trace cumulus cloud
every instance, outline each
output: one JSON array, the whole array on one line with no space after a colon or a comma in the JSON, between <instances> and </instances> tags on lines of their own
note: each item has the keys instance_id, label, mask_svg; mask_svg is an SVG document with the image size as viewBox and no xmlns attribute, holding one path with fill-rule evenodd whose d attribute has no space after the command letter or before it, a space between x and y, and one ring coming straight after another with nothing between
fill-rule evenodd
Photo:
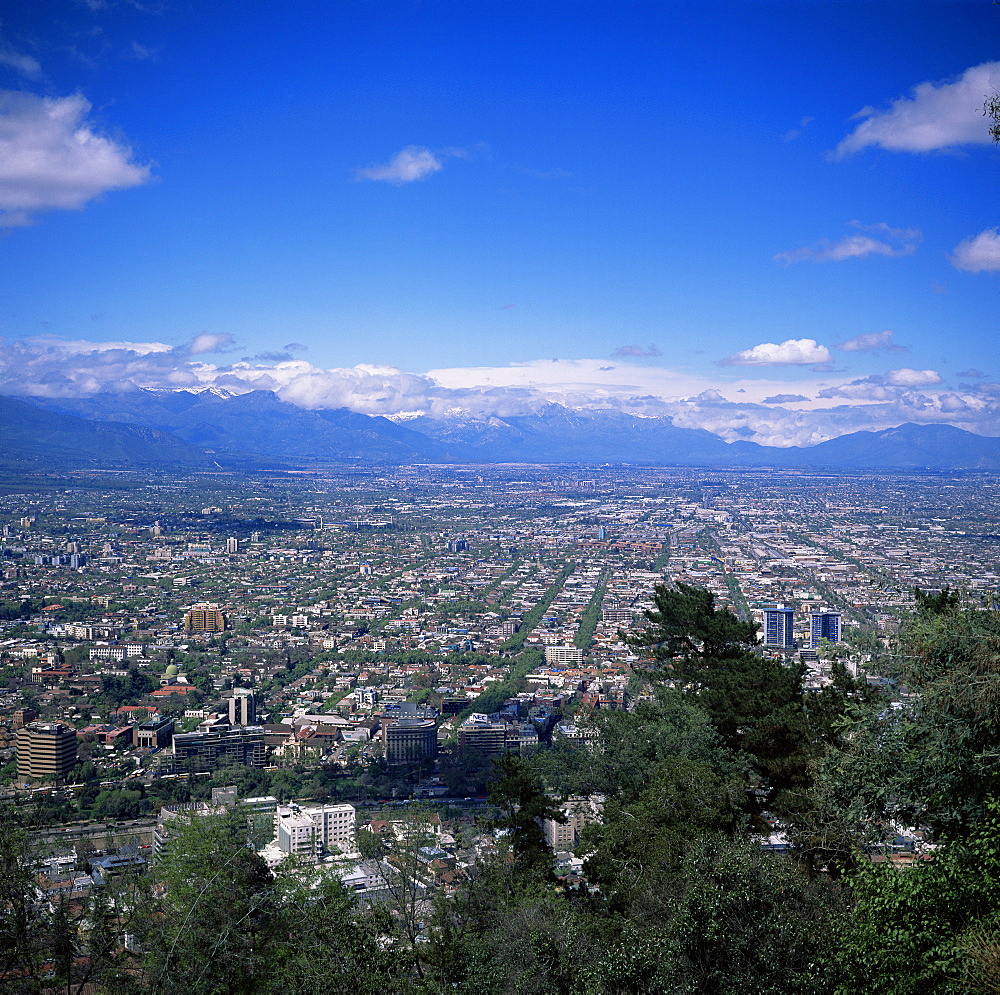
<instances>
[{"instance_id":1,"label":"cumulus cloud","mask_svg":"<svg viewBox=\"0 0 1000 995\"><path fill-rule=\"evenodd\" d=\"M783 393L785 394L777 394L763 398L763 403L768 404L779 404L803 402L809 401L809 397L799 394Z\"/></svg>"},{"instance_id":2,"label":"cumulus cloud","mask_svg":"<svg viewBox=\"0 0 1000 995\"><path fill-rule=\"evenodd\" d=\"M719 361L719 365L728 366L765 366L788 365L810 365L831 362L831 356L827 347L819 344L812 338L788 339L780 344L770 343L761 343L749 349L740 351Z\"/></svg>"},{"instance_id":3,"label":"cumulus cloud","mask_svg":"<svg viewBox=\"0 0 1000 995\"><path fill-rule=\"evenodd\" d=\"M858 401L893 401L899 398L899 392L888 387L878 378L866 378L826 388L819 391L817 396L821 399L841 398Z\"/></svg>"},{"instance_id":4,"label":"cumulus cloud","mask_svg":"<svg viewBox=\"0 0 1000 995\"><path fill-rule=\"evenodd\" d=\"M73 396L137 386L184 386L198 383L186 350L178 350L166 343L152 342L61 340L45 336L0 343L0 393L48 396Z\"/></svg>"},{"instance_id":5,"label":"cumulus cloud","mask_svg":"<svg viewBox=\"0 0 1000 995\"><path fill-rule=\"evenodd\" d=\"M934 386L943 382L940 374L933 370L918 370L907 368L889 370L885 375L875 375L822 389L816 394L819 399L842 398L857 401L899 401L905 398L910 405L914 404L913 399L919 395L913 393L913 388Z\"/></svg>"},{"instance_id":6,"label":"cumulus cloud","mask_svg":"<svg viewBox=\"0 0 1000 995\"><path fill-rule=\"evenodd\" d=\"M443 168L442 159L425 146L411 145L401 150L390 162L356 170L355 176L360 180L378 181L401 185L424 179Z\"/></svg>"},{"instance_id":7,"label":"cumulus cloud","mask_svg":"<svg viewBox=\"0 0 1000 995\"><path fill-rule=\"evenodd\" d=\"M131 150L97 133L86 118L91 106L80 94L61 98L46 98L27 93L5 91L0 94L0 227L28 224L35 213L56 209L81 209L88 201L108 191L141 185L149 179L150 166L133 163Z\"/></svg>"},{"instance_id":8,"label":"cumulus cloud","mask_svg":"<svg viewBox=\"0 0 1000 995\"><path fill-rule=\"evenodd\" d=\"M616 348L612 354L613 357L656 357L661 355L660 351L653 343L645 347L633 344L634 345L624 345Z\"/></svg>"},{"instance_id":9,"label":"cumulus cloud","mask_svg":"<svg viewBox=\"0 0 1000 995\"><path fill-rule=\"evenodd\" d=\"M847 236L837 241L822 240L814 245L775 254L773 260L787 264L804 261L819 262L838 261L875 255L892 257L912 255L923 236L919 230L894 228L884 223L867 225L852 220L851 225L860 233Z\"/></svg>"},{"instance_id":10,"label":"cumulus cloud","mask_svg":"<svg viewBox=\"0 0 1000 995\"><path fill-rule=\"evenodd\" d=\"M893 343L892 339L894 334L893 330L885 330L881 332L860 334L840 343L836 344L836 348L846 352L875 352L879 351L894 352L900 352L907 351L905 347Z\"/></svg>"},{"instance_id":11,"label":"cumulus cloud","mask_svg":"<svg viewBox=\"0 0 1000 995\"><path fill-rule=\"evenodd\" d=\"M197 355L220 352L232 347L236 342L230 333L202 333L194 338L188 348L189 355Z\"/></svg>"},{"instance_id":12,"label":"cumulus cloud","mask_svg":"<svg viewBox=\"0 0 1000 995\"><path fill-rule=\"evenodd\" d=\"M1000 229L992 228L983 231L974 237L966 239L959 243L949 258L952 265L957 269L973 273L1000 271Z\"/></svg>"},{"instance_id":13,"label":"cumulus cloud","mask_svg":"<svg viewBox=\"0 0 1000 995\"><path fill-rule=\"evenodd\" d=\"M956 375L960 377L973 379L978 378L986 378L987 374L980 371L974 368L972 368L962 371Z\"/></svg>"},{"instance_id":14,"label":"cumulus cloud","mask_svg":"<svg viewBox=\"0 0 1000 995\"><path fill-rule=\"evenodd\" d=\"M960 77L940 82L922 82L914 88L910 96L894 99L888 109L879 111L868 106L854 115L854 119L863 119L856 129L839 143L833 155L840 160L868 146L878 146L891 151L925 152L968 144L990 143L989 123L982 113L986 97L1000 89L1000 62L989 62L967 69Z\"/></svg>"},{"instance_id":15,"label":"cumulus cloud","mask_svg":"<svg viewBox=\"0 0 1000 995\"><path fill-rule=\"evenodd\" d=\"M933 370L918 370L907 368L891 370L885 375L885 383L894 386L908 387L927 386L941 383L942 379L939 373Z\"/></svg>"}]
</instances>

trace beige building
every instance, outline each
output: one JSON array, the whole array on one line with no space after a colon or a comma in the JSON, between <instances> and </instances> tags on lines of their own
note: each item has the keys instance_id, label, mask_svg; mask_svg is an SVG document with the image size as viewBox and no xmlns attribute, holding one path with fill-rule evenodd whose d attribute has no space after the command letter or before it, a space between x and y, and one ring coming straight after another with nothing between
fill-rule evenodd
<instances>
[{"instance_id":1,"label":"beige building","mask_svg":"<svg viewBox=\"0 0 1000 995\"><path fill-rule=\"evenodd\" d=\"M53 723L32 721L16 731L16 741L17 772L19 780L62 780L77 762L77 737L74 728L60 722Z\"/></svg>"},{"instance_id":2,"label":"beige building","mask_svg":"<svg viewBox=\"0 0 1000 995\"><path fill-rule=\"evenodd\" d=\"M229 720L231 725L240 726L255 725L257 720L255 699L252 690L241 688L235 688L228 704Z\"/></svg>"},{"instance_id":3,"label":"beige building","mask_svg":"<svg viewBox=\"0 0 1000 995\"><path fill-rule=\"evenodd\" d=\"M197 603L188 609L184 617L184 629L186 633L219 632L225 631L225 617L218 605L207 603Z\"/></svg>"},{"instance_id":4,"label":"beige building","mask_svg":"<svg viewBox=\"0 0 1000 995\"><path fill-rule=\"evenodd\" d=\"M553 851L573 851L581 830L589 823L601 820L601 816L605 799L603 795L592 795L588 797L572 796L561 803L560 808L565 821L560 823L552 819L546 819L543 824L546 840Z\"/></svg>"}]
</instances>

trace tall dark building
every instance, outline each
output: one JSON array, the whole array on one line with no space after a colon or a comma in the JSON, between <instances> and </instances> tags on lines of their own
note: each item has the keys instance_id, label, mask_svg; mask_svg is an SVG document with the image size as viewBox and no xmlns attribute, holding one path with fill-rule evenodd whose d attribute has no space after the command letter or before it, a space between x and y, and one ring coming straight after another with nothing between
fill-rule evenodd
<instances>
[{"instance_id":1,"label":"tall dark building","mask_svg":"<svg viewBox=\"0 0 1000 995\"><path fill-rule=\"evenodd\" d=\"M790 647L794 646L794 609L785 605L776 605L772 608L764 610L765 625L764 644L769 646Z\"/></svg>"},{"instance_id":2,"label":"tall dark building","mask_svg":"<svg viewBox=\"0 0 1000 995\"><path fill-rule=\"evenodd\" d=\"M821 639L825 639L832 643L838 643L841 639L842 614L827 607L819 610L810 611L810 647L816 649L820 644Z\"/></svg>"}]
</instances>

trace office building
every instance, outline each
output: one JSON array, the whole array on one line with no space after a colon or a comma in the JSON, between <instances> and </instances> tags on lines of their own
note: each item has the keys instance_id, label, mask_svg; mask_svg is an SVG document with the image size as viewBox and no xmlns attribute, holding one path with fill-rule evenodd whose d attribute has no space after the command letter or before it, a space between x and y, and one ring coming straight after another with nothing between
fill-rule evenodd
<instances>
[{"instance_id":1,"label":"office building","mask_svg":"<svg viewBox=\"0 0 1000 995\"><path fill-rule=\"evenodd\" d=\"M235 554L240 552L240 542L238 538L234 537L228 537L226 548L228 554Z\"/></svg>"},{"instance_id":2,"label":"office building","mask_svg":"<svg viewBox=\"0 0 1000 995\"><path fill-rule=\"evenodd\" d=\"M537 729L530 723L495 721L490 721L487 716L475 713L459 728L459 753L471 751L492 755L508 752L528 752L539 744Z\"/></svg>"},{"instance_id":3,"label":"office building","mask_svg":"<svg viewBox=\"0 0 1000 995\"><path fill-rule=\"evenodd\" d=\"M764 610L764 645L771 646L789 648L794 646L794 608L779 604Z\"/></svg>"},{"instance_id":4,"label":"office building","mask_svg":"<svg viewBox=\"0 0 1000 995\"><path fill-rule=\"evenodd\" d=\"M233 764L260 767L266 766L265 730L260 726L218 726L206 731L177 734L173 739L174 768L178 771L208 771Z\"/></svg>"},{"instance_id":5,"label":"office building","mask_svg":"<svg viewBox=\"0 0 1000 995\"><path fill-rule=\"evenodd\" d=\"M223 632L225 628L225 617L218 605L207 603L197 603L187 610L184 617L184 631L189 634Z\"/></svg>"},{"instance_id":6,"label":"office building","mask_svg":"<svg viewBox=\"0 0 1000 995\"><path fill-rule=\"evenodd\" d=\"M500 623L500 635L506 638L514 635L518 632L521 622L521 618L512 616Z\"/></svg>"},{"instance_id":7,"label":"office building","mask_svg":"<svg viewBox=\"0 0 1000 995\"><path fill-rule=\"evenodd\" d=\"M491 755L495 755L507 752L508 724L503 722L492 722L484 717L471 716L459 727L459 752L463 754L470 751Z\"/></svg>"},{"instance_id":8,"label":"office building","mask_svg":"<svg viewBox=\"0 0 1000 995\"><path fill-rule=\"evenodd\" d=\"M133 727L133 743L136 747L151 749L162 749L170 745L174 728L174 719L156 714Z\"/></svg>"},{"instance_id":9,"label":"office building","mask_svg":"<svg viewBox=\"0 0 1000 995\"><path fill-rule=\"evenodd\" d=\"M842 614L828 608L823 608L810 612L810 647L814 649L820 646L821 640L825 639L831 643L840 642L841 638Z\"/></svg>"},{"instance_id":10,"label":"office building","mask_svg":"<svg viewBox=\"0 0 1000 995\"><path fill-rule=\"evenodd\" d=\"M77 738L75 729L61 722L32 721L17 730L15 740L18 780L62 780L77 762Z\"/></svg>"},{"instance_id":11,"label":"office building","mask_svg":"<svg viewBox=\"0 0 1000 995\"><path fill-rule=\"evenodd\" d=\"M232 696L229 700L229 721L232 726L250 726L256 724L256 704L252 691L241 688L235 688Z\"/></svg>"},{"instance_id":12,"label":"office building","mask_svg":"<svg viewBox=\"0 0 1000 995\"><path fill-rule=\"evenodd\" d=\"M412 763L436 756L438 748L437 729L433 719L401 718L393 722L384 723L382 729L382 738L386 761L390 763Z\"/></svg>"},{"instance_id":13,"label":"office building","mask_svg":"<svg viewBox=\"0 0 1000 995\"><path fill-rule=\"evenodd\" d=\"M448 550L453 553L463 552L468 550L468 542L464 539L457 539L448 542Z\"/></svg>"}]
</instances>

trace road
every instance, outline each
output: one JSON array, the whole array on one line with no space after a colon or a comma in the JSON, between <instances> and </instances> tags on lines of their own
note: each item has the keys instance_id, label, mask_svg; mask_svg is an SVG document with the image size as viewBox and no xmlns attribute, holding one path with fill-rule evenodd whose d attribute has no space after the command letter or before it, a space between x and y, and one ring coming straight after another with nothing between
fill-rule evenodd
<instances>
[{"instance_id":1,"label":"road","mask_svg":"<svg viewBox=\"0 0 1000 995\"><path fill-rule=\"evenodd\" d=\"M83 840L100 841L120 843L124 841L142 844L152 843L152 831L157 819L147 818L114 822L77 824L37 830L31 835L36 842L44 845L69 844Z\"/></svg>"}]
</instances>

